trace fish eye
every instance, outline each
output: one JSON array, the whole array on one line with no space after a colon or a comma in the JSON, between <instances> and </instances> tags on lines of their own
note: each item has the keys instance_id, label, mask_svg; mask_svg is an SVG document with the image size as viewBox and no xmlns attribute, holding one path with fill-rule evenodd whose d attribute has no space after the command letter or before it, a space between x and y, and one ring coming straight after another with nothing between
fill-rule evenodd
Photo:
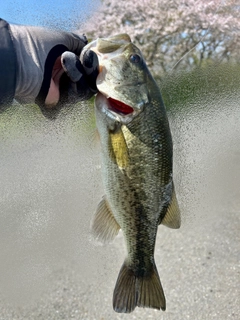
<instances>
[{"instance_id":1,"label":"fish eye","mask_svg":"<svg viewBox=\"0 0 240 320\"><path fill-rule=\"evenodd\" d=\"M137 64L135 63L140 63L141 59L141 57L137 54L132 54L129 59L130 59L131 62Z\"/></svg>"}]
</instances>

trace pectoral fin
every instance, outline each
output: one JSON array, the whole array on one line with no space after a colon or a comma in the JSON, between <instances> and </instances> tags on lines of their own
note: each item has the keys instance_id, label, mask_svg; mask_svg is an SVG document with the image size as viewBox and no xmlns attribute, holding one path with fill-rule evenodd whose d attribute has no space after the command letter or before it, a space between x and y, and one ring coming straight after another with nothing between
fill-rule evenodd
<instances>
[{"instance_id":1,"label":"pectoral fin","mask_svg":"<svg viewBox=\"0 0 240 320\"><path fill-rule=\"evenodd\" d=\"M112 150L112 156L115 160L117 164L120 169L124 169L127 167L129 160L128 149L122 130L117 131L119 132L112 133L110 134L110 138Z\"/></svg>"},{"instance_id":2,"label":"pectoral fin","mask_svg":"<svg viewBox=\"0 0 240 320\"><path fill-rule=\"evenodd\" d=\"M120 228L119 224L117 222L114 217L107 201L105 197L103 197L97 208L96 212L91 225L91 229L94 236L96 238L104 243L112 241L118 233Z\"/></svg>"},{"instance_id":3,"label":"pectoral fin","mask_svg":"<svg viewBox=\"0 0 240 320\"><path fill-rule=\"evenodd\" d=\"M162 224L170 228L176 229L180 228L181 222L181 217L180 210L178 204L174 187L173 188L172 198L165 215L161 223Z\"/></svg>"}]
</instances>

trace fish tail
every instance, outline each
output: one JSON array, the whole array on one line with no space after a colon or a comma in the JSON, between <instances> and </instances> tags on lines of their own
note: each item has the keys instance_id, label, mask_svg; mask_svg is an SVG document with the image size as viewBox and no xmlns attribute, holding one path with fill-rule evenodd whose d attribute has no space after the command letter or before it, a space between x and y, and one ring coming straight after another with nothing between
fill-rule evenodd
<instances>
[{"instance_id":1,"label":"fish tail","mask_svg":"<svg viewBox=\"0 0 240 320\"><path fill-rule=\"evenodd\" d=\"M161 283L155 263L154 262L152 270L149 275L148 275L144 277L138 278L138 283L139 291L137 305L139 307L144 307L158 309L162 309L164 312L166 309L166 302L163 289Z\"/></svg>"},{"instance_id":2,"label":"fish tail","mask_svg":"<svg viewBox=\"0 0 240 320\"><path fill-rule=\"evenodd\" d=\"M127 266L126 262L124 262L119 273L119 274L115 287L113 295L113 307L116 312L123 313L129 313L133 311L137 305L136 283L136 278L134 272Z\"/></svg>"},{"instance_id":3,"label":"fish tail","mask_svg":"<svg viewBox=\"0 0 240 320\"><path fill-rule=\"evenodd\" d=\"M155 262L152 269L147 276L142 276L140 277L136 276L133 270L127 266L125 261L119 273L113 295L113 307L116 312L123 313L129 313L133 311L136 306L141 307L160 309L165 310L166 308L166 303L164 293L156 267Z\"/></svg>"}]
</instances>

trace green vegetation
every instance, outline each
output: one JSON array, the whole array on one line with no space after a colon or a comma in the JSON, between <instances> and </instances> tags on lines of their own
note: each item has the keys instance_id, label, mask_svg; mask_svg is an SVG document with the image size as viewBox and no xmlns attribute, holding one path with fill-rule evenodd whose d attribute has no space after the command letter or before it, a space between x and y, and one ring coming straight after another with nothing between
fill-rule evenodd
<instances>
[{"instance_id":1,"label":"green vegetation","mask_svg":"<svg viewBox=\"0 0 240 320\"><path fill-rule=\"evenodd\" d=\"M67 106L61 110L57 119L55 120L49 120L43 116L38 106L34 104L22 105L15 103L6 110L0 114L0 135L2 139L23 139L31 136L32 133L43 134L51 131L58 132L77 137L78 135L88 131L93 131L95 128L95 121L93 103L93 98L87 102L80 102L74 105Z\"/></svg>"},{"instance_id":2,"label":"green vegetation","mask_svg":"<svg viewBox=\"0 0 240 320\"><path fill-rule=\"evenodd\" d=\"M164 77L159 83L167 110L174 110L176 107L179 111L187 107L192 107L200 100L206 101L213 96L220 100L237 91L239 91L240 85L240 64L227 63L217 64L212 63L200 68L196 68L191 71L183 71L173 72Z\"/></svg>"},{"instance_id":3,"label":"green vegetation","mask_svg":"<svg viewBox=\"0 0 240 320\"><path fill-rule=\"evenodd\" d=\"M4 111L5 112L0 113L0 135L6 137L10 136L13 138L18 138L20 134L27 130L29 131L33 130L37 119L39 119L40 115L39 111L36 105L22 105L15 103Z\"/></svg>"},{"instance_id":4,"label":"green vegetation","mask_svg":"<svg viewBox=\"0 0 240 320\"><path fill-rule=\"evenodd\" d=\"M190 108L200 108L199 101L209 101L214 98L215 100L222 101L229 95L239 92L240 84L240 64L223 63L221 64L208 64L201 68L196 68L191 71L175 71L163 78L159 83L165 104L168 111L174 112L183 111ZM67 135L75 136L77 137L85 132L94 132L95 128L95 121L93 104L94 102L94 96L89 102L81 102L73 106L68 106L62 109L57 120L52 121L48 120L42 115L37 105L24 105L14 104L4 112L0 114L0 133L1 137L13 139L23 138L31 135L31 131L41 133L49 131L49 127L53 130L59 130ZM212 104L207 103L208 106Z\"/></svg>"}]
</instances>

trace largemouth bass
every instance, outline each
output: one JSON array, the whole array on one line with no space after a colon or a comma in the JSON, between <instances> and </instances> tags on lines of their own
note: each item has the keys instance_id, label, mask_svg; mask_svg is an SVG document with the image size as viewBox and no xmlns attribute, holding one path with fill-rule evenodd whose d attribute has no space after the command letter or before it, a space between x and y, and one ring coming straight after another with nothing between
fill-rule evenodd
<instances>
[{"instance_id":1,"label":"largemouth bass","mask_svg":"<svg viewBox=\"0 0 240 320\"><path fill-rule=\"evenodd\" d=\"M166 310L166 304L164 294L154 259L154 251L157 231L160 223L172 228L180 228L180 214L174 188L172 172L172 138L164 105L159 88L150 73L140 51L132 42L127 34L122 34L110 38L98 39L86 46L85 50L91 49L97 54L99 61L99 73L96 84L99 91L95 100L95 107L97 127L100 136L102 152L102 171L105 194L97 209L92 225L92 229L96 237L104 241L109 241L113 239L121 228L125 239L127 250L127 256L119 273L113 295L113 307L115 311L128 313L133 311L136 306Z\"/></svg>"}]
</instances>

